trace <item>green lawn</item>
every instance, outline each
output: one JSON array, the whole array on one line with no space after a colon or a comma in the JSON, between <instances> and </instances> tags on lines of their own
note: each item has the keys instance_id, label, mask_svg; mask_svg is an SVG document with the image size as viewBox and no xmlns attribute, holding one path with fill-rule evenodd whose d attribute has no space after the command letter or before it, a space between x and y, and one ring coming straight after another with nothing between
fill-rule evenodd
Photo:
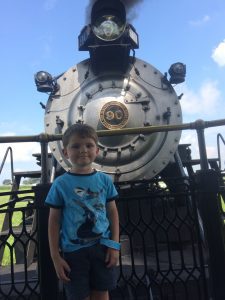
<instances>
[{"instance_id":1,"label":"green lawn","mask_svg":"<svg viewBox=\"0 0 225 300\"><path fill-rule=\"evenodd\" d=\"M4 204L8 202L9 200L9 196L1 196L1 193L10 191L11 190L11 186L0 186L0 204ZM22 221L22 212L18 211L13 213L12 224L13 227L16 227L20 225ZM3 266L9 265L11 263L10 254L10 250L8 246L6 246L4 252L3 258L1 264ZM2 230L2 226L4 221L5 215L5 213L0 213L0 230ZM26 201L22 201L17 203L15 207L17 208L26 206L28 202ZM30 190L32 186L21 186L19 191L26 190ZM7 241L11 246L14 242L14 237L10 236ZM28 194L23 194L18 197L20 197L29 196L27 195L32 195L32 193L26 193ZM13 260L15 263L15 255L13 252ZM7 206L3 208L4 209L8 208L7 207Z\"/></svg>"},{"instance_id":2,"label":"green lawn","mask_svg":"<svg viewBox=\"0 0 225 300\"><path fill-rule=\"evenodd\" d=\"M221 197L222 208L225 213L225 203L223 199Z\"/></svg>"},{"instance_id":3,"label":"green lawn","mask_svg":"<svg viewBox=\"0 0 225 300\"><path fill-rule=\"evenodd\" d=\"M9 196L1 196L1 193L10 191L11 190L11 186L0 186L0 204L3 204L8 202L9 200ZM13 215L13 226L17 226L20 224L22 215L21 212L15 212ZM24 207L27 205L27 201L20 201L22 202L18 202L15 207ZM6 214L0 213L0 230L1 230L3 222L5 215ZM31 188L31 186L21 186L19 190L21 191L24 190L30 190ZM32 195L31 193L26 193L28 194L23 194L19 196L19 198L22 197Z\"/></svg>"}]
</instances>

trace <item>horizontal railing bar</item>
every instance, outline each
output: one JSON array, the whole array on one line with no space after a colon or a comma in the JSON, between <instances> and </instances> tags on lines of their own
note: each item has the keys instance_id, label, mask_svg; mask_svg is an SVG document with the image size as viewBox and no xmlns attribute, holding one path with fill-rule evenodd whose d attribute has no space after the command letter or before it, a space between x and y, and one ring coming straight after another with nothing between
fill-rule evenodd
<instances>
[{"instance_id":1,"label":"horizontal railing bar","mask_svg":"<svg viewBox=\"0 0 225 300\"><path fill-rule=\"evenodd\" d=\"M194 122L175 125L165 125L140 127L132 128L128 128L109 130L98 130L97 133L99 137L112 136L124 135L131 134L140 134L142 133L149 134L157 132L180 131L178 130L196 130L211 127L221 126L225 125L225 119L221 119L217 120L207 121L201 120L197 120ZM4 136L0 137L0 143L5 143L26 142L48 142L52 141L61 140L62 136L61 134L50 135L48 134L42 133L38 135L26 136Z\"/></svg>"},{"instance_id":2,"label":"horizontal railing bar","mask_svg":"<svg viewBox=\"0 0 225 300\"><path fill-rule=\"evenodd\" d=\"M34 194L34 190L32 189L27 189L29 190L14 191L0 192L0 196L10 196L10 195L14 196L18 195L25 194L29 193L30 195L30 193ZM29 197L31 195L27 196Z\"/></svg>"}]
</instances>

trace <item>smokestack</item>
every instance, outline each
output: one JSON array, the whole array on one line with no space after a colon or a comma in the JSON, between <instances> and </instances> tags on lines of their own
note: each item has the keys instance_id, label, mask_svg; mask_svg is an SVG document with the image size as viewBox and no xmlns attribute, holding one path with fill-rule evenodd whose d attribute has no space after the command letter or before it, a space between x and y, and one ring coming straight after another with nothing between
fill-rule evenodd
<instances>
[{"instance_id":1,"label":"smokestack","mask_svg":"<svg viewBox=\"0 0 225 300\"><path fill-rule=\"evenodd\" d=\"M135 10L136 7L141 4L144 0L119 0L124 4L126 11L127 17L127 21L130 22L137 18L138 14ZM97 0L89 0L89 3L87 7L86 8L86 24L89 24L91 19L91 11L92 7ZM106 2L108 1L106 0L105 0Z\"/></svg>"}]
</instances>

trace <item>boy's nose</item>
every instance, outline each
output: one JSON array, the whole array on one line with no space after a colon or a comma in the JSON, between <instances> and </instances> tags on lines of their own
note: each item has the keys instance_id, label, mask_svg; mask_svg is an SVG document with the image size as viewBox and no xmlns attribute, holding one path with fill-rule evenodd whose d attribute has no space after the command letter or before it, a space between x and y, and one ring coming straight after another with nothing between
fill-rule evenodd
<instances>
[{"instance_id":1,"label":"boy's nose","mask_svg":"<svg viewBox=\"0 0 225 300\"><path fill-rule=\"evenodd\" d=\"M80 149L80 153L86 152L87 150L86 146L81 146Z\"/></svg>"}]
</instances>

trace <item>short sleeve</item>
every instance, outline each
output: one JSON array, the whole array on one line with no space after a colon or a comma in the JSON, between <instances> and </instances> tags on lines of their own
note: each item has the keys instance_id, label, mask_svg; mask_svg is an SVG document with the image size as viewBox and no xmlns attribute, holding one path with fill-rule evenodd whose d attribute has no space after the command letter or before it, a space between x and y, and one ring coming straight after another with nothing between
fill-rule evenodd
<instances>
[{"instance_id":1,"label":"short sleeve","mask_svg":"<svg viewBox=\"0 0 225 300\"><path fill-rule=\"evenodd\" d=\"M106 175L107 181L107 188L108 186L107 192L106 199L107 197L107 202L110 201L114 200L118 197L118 193L116 189L110 176Z\"/></svg>"},{"instance_id":2,"label":"short sleeve","mask_svg":"<svg viewBox=\"0 0 225 300\"><path fill-rule=\"evenodd\" d=\"M60 208L63 207L64 203L63 199L62 194L60 191L60 189L56 182L54 182L51 187L49 191L45 201L45 205L52 207Z\"/></svg>"}]
</instances>

